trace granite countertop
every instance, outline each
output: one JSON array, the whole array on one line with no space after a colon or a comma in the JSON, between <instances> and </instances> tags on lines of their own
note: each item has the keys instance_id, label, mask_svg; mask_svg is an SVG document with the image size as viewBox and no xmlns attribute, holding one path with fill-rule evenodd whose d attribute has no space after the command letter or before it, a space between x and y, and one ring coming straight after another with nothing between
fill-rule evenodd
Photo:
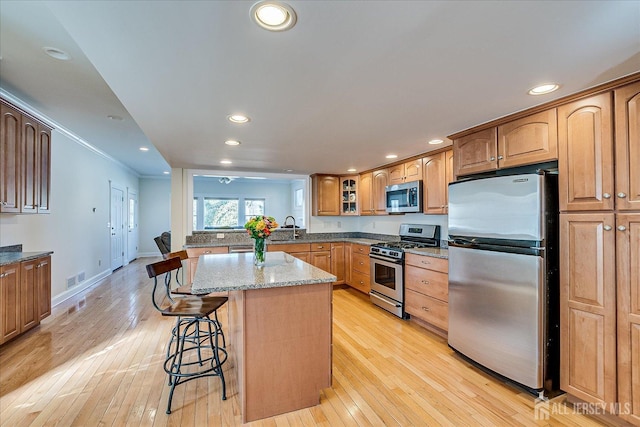
<instances>
[{"instance_id":1,"label":"granite countertop","mask_svg":"<svg viewBox=\"0 0 640 427\"><path fill-rule=\"evenodd\" d=\"M258 268L253 265L253 253L243 253L207 255L200 256L192 286L192 293L205 294L213 292L221 292L271 288L315 284L329 283L338 280L335 276L283 252L267 252L264 267Z\"/></svg>"},{"instance_id":2,"label":"granite countertop","mask_svg":"<svg viewBox=\"0 0 640 427\"><path fill-rule=\"evenodd\" d=\"M267 245L302 244L320 242L340 242L353 243L365 245L371 245L380 241L381 240L362 238L348 238L343 237L339 238L309 238L290 240L275 240L267 239ZM183 245L183 248L220 247L251 246L253 245L253 240L245 242L230 242L208 243L192 243Z\"/></svg>"},{"instance_id":3,"label":"granite countertop","mask_svg":"<svg viewBox=\"0 0 640 427\"><path fill-rule=\"evenodd\" d=\"M433 257L435 258L448 259L448 248L443 248L417 248L405 249L405 252L420 255Z\"/></svg>"},{"instance_id":4,"label":"granite countertop","mask_svg":"<svg viewBox=\"0 0 640 427\"><path fill-rule=\"evenodd\" d=\"M0 266L2 266L25 261L29 261L35 259L48 256L54 253L51 251L44 252L0 252Z\"/></svg>"}]
</instances>

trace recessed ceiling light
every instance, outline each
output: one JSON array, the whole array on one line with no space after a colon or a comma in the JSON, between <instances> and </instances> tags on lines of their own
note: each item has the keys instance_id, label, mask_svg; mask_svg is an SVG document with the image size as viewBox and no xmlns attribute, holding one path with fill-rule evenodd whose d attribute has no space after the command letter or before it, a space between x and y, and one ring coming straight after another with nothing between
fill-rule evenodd
<instances>
[{"instance_id":1,"label":"recessed ceiling light","mask_svg":"<svg viewBox=\"0 0 640 427\"><path fill-rule=\"evenodd\" d=\"M427 142L429 143L427 144L436 145L443 143L443 140L441 139L433 139Z\"/></svg>"},{"instance_id":2,"label":"recessed ceiling light","mask_svg":"<svg viewBox=\"0 0 640 427\"><path fill-rule=\"evenodd\" d=\"M43 47L44 52L51 57L59 60L66 61L71 59L71 56L67 53L57 48L51 47Z\"/></svg>"},{"instance_id":3,"label":"recessed ceiling light","mask_svg":"<svg viewBox=\"0 0 640 427\"><path fill-rule=\"evenodd\" d=\"M149 151L149 149L150 148L146 147L142 146L144 147L140 147L139 150L145 152Z\"/></svg>"},{"instance_id":4,"label":"recessed ceiling light","mask_svg":"<svg viewBox=\"0 0 640 427\"><path fill-rule=\"evenodd\" d=\"M236 140L229 140L225 141L225 144L231 146L237 146L241 144L241 142Z\"/></svg>"},{"instance_id":5,"label":"recessed ceiling light","mask_svg":"<svg viewBox=\"0 0 640 427\"><path fill-rule=\"evenodd\" d=\"M168 175L171 173L168 171L163 171L163 174Z\"/></svg>"},{"instance_id":6,"label":"recessed ceiling light","mask_svg":"<svg viewBox=\"0 0 640 427\"><path fill-rule=\"evenodd\" d=\"M240 124L246 123L250 121L250 118L246 116L238 114L233 114L235 115L231 115L227 116L228 120L233 123Z\"/></svg>"},{"instance_id":7,"label":"recessed ceiling light","mask_svg":"<svg viewBox=\"0 0 640 427\"><path fill-rule=\"evenodd\" d=\"M394 154L393 154L386 155L386 158L389 159L394 159L398 157L398 156Z\"/></svg>"},{"instance_id":8,"label":"recessed ceiling light","mask_svg":"<svg viewBox=\"0 0 640 427\"><path fill-rule=\"evenodd\" d=\"M269 1L261 1L253 5L251 9L251 17L258 25L265 29L272 31L284 31L292 28L295 24L297 19L295 11L287 4L277 1L267 0Z\"/></svg>"},{"instance_id":9,"label":"recessed ceiling light","mask_svg":"<svg viewBox=\"0 0 640 427\"><path fill-rule=\"evenodd\" d=\"M293 169L286 169L283 171L288 172L293 172Z\"/></svg>"},{"instance_id":10,"label":"recessed ceiling light","mask_svg":"<svg viewBox=\"0 0 640 427\"><path fill-rule=\"evenodd\" d=\"M560 85L555 83L548 83L546 84L539 85L535 87L534 87L528 91L528 94L533 95L540 95L550 93L555 91L559 89Z\"/></svg>"},{"instance_id":11,"label":"recessed ceiling light","mask_svg":"<svg viewBox=\"0 0 640 427\"><path fill-rule=\"evenodd\" d=\"M221 160L220 163L223 164L232 164L232 161L228 160Z\"/></svg>"},{"instance_id":12,"label":"recessed ceiling light","mask_svg":"<svg viewBox=\"0 0 640 427\"><path fill-rule=\"evenodd\" d=\"M250 176L244 178L246 179L259 180L264 180L268 178L264 177L248 177Z\"/></svg>"},{"instance_id":13,"label":"recessed ceiling light","mask_svg":"<svg viewBox=\"0 0 640 427\"><path fill-rule=\"evenodd\" d=\"M351 168L346 171L348 172L354 172L358 171L354 168Z\"/></svg>"},{"instance_id":14,"label":"recessed ceiling light","mask_svg":"<svg viewBox=\"0 0 640 427\"><path fill-rule=\"evenodd\" d=\"M120 116L116 115L108 115L107 118L111 120L117 121L121 121L124 119Z\"/></svg>"}]
</instances>

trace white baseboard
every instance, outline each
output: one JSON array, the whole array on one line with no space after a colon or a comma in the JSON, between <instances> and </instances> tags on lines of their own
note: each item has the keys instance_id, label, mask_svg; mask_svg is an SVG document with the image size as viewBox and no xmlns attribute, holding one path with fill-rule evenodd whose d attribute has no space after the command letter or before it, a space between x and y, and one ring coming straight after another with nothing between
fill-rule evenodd
<instances>
[{"instance_id":1,"label":"white baseboard","mask_svg":"<svg viewBox=\"0 0 640 427\"><path fill-rule=\"evenodd\" d=\"M88 279L68 290L52 298L52 308L59 304L65 301L83 291L96 284L113 273L111 270L104 270L104 271Z\"/></svg>"},{"instance_id":2,"label":"white baseboard","mask_svg":"<svg viewBox=\"0 0 640 427\"><path fill-rule=\"evenodd\" d=\"M137 258L152 257L160 257L162 256L159 251L155 251L157 252L140 252L137 254Z\"/></svg>"}]
</instances>

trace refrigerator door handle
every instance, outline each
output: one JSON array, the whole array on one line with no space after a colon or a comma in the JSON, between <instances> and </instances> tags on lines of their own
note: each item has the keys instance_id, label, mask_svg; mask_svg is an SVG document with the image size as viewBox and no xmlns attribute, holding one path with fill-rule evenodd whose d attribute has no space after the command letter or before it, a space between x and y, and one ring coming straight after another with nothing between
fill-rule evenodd
<instances>
[{"instance_id":1,"label":"refrigerator door handle","mask_svg":"<svg viewBox=\"0 0 640 427\"><path fill-rule=\"evenodd\" d=\"M448 241L448 245L450 246L467 248L471 248L477 246L473 241L467 239L461 238L455 238L453 239Z\"/></svg>"}]
</instances>

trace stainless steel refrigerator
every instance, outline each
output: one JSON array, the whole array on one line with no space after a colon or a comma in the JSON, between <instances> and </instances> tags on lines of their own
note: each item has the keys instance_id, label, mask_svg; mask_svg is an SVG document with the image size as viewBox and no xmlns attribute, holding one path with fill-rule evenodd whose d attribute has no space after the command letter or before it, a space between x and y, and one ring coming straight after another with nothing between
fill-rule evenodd
<instances>
[{"instance_id":1,"label":"stainless steel refrigerator","mask_svg":"<svg viewBox=\"0 0 640 427\"><path fill-rule=\"evenodd\" d=\"M557 175L543 172L500 176L450 183L449 188L449 317L448 340L450 347L480 365L533 391L556 390L559 386L559 341L558 232Z\"/></svg>"}]
</instances>

